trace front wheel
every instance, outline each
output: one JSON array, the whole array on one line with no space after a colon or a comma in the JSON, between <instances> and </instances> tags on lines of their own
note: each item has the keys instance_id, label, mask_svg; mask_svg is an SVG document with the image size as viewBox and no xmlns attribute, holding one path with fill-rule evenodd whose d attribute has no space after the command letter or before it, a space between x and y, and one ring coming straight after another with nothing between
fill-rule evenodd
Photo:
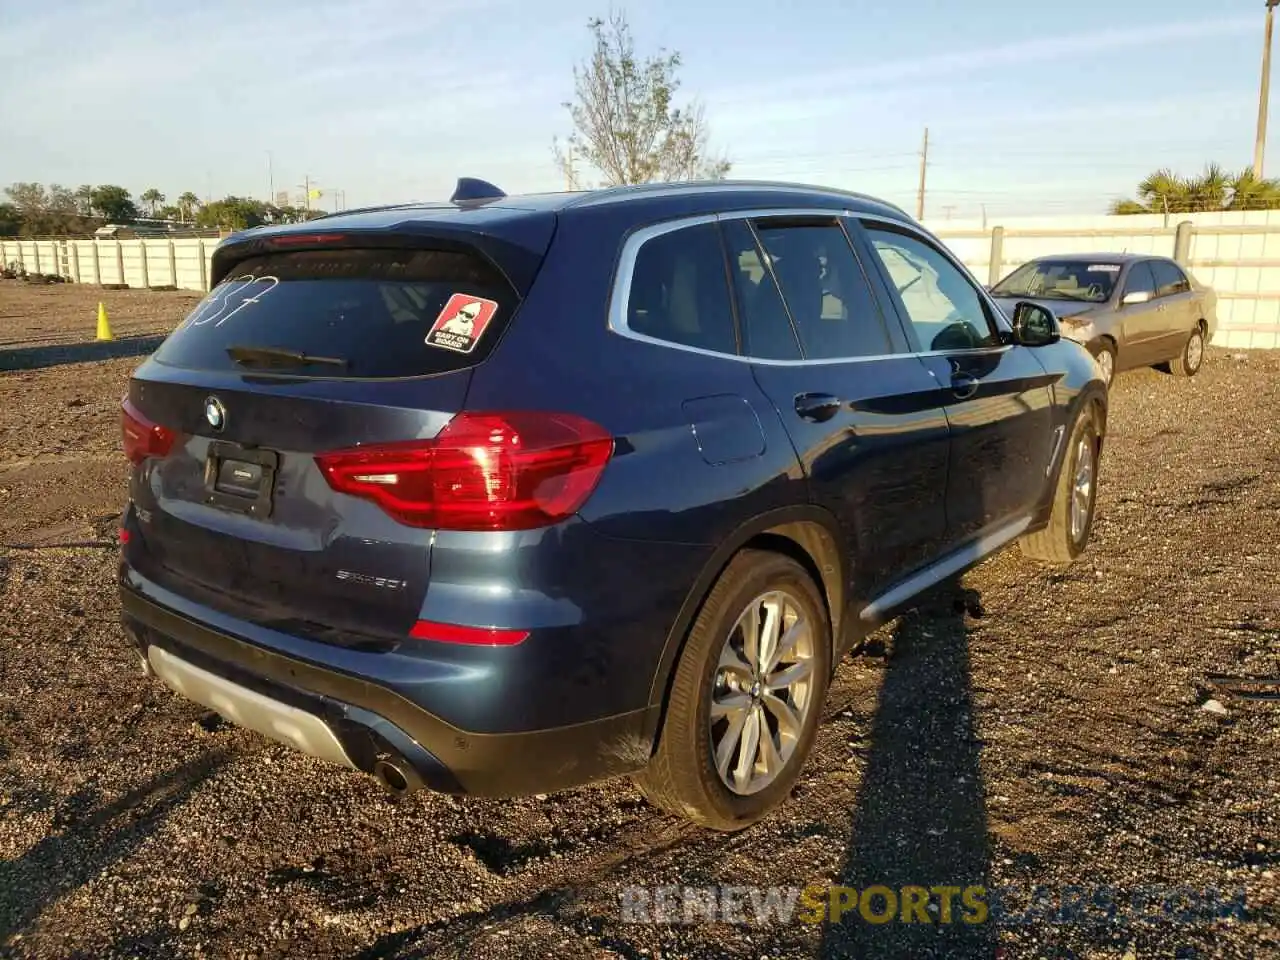
<instances>
[{"instance_id":1,"label":"front wheel","mask_svg":"<svg viewBox=\"0 0 1280 960\"><path fill-rule=\"evenodd\" d=\"M781 554L746 549L735 557L722 573L692 627L679 659L655 755L635 781L652 804L712 829L729 831L744 828L772 811L786 799L808 755L821 713L831 670L831 629L826 606L814 580L799 563Z\"/></svg>"},{"instance_id":2,"label":"front wheel","mask_svg":"<svg viewBox=\"0 0 1280 960\"><path fill-rule=\"evenodd\" d=\"M1169 363L1170 372L1177 376L1184 377L1190 377L1196 374L1202 365L1205 351L1205 332L1202 324L1197 324L1188 339L1181 354Z\"/></svg>"},{"instance_id":3,"label":"front wheel","mask_svg":"<svg viewBox=\"0 0 1280 960\"><path fill-rule=\"evenodd\" d=\"M1097 346L1090 348L1102 373L1102 378L1105 384L1110 387L1114 378L1116 359L1116 349L1113 343L1107 339L1098 341Z\"/></svg>"},{"instance_id":4,"label":"front wheel","mask_svg":"<svg viewBox=\"0 0 1280 960\"><path fill-rule=\"evenodd\" d=\"M1059 476L1049 523L1045 528L1021 538L1020 547L1025 556L1062 566L1073 562L1085 549L1091 532L1096 502L1099 446L1097 433L1091 418L1086 412L1077 421L1072 430Z\"/></svg>"}]
</instances>

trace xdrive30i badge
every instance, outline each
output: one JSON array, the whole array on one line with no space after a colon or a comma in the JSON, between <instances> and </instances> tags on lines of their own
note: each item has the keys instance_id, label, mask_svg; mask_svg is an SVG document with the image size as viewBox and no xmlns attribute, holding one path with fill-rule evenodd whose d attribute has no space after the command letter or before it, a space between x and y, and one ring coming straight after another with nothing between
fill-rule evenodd
<instances>
[{"instance_id":1,"label":"xdrive30i badge","mask_svg":"<svg viewBox=\"0 0 1280 960\"><path fill-rule=\"evenodd\" d=\"M398 579L387 578L340 569L336 575L336 579L362 585L395 590L402 589L407 586L407 581Z\"/></svg>"}]
</instances>

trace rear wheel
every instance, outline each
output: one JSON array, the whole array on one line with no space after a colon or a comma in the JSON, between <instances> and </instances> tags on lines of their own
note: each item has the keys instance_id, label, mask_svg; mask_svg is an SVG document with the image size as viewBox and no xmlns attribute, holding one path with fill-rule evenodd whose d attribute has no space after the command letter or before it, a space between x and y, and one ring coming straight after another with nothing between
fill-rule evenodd
<instances>
[{"instance_id":1,"label":"rear wheel","mask_svg":"<svg viewBox=\"0 0 1280 960\"><path fill-rule=\"evenodd\" d=\"M1058 480L1049 524L1043 529L1024 537L1019 544L1024 555L1037 560L1063 565L1071 563L1084 551L1089 539L1095 512L1098 468L1098 435L1087 412L1079 418L1072 431Z\"/></svg>"},{"instance_id":2,"label":"rear wheel","mask_svg":"<svg viewBox=\"0 0 1280 960\"><path fill-rule=\"evenodd\" d=\"M831 670L831 629L824 601L808 572L788 556L746 549L732 560L713 588L691 630L678 663L655 756L635 780L647 799L658 807L715 830L738 830L768 814L788 796L808 755L822 710Z\"/></svg>"},{"instance_id":3,"label":"rear wheel","mask_svg":"<svg viewBox=\"0 0 1280 960\"><path fill-rule=\"evenodd\" d=\"M1172 374L1182 377L1190 377L1195 375L1202 365L1205 351L1205 333L1203 323L1198 323L1186 342L1180 355L1169 362L1169 369Z\"/></svg>"}]
</instances>

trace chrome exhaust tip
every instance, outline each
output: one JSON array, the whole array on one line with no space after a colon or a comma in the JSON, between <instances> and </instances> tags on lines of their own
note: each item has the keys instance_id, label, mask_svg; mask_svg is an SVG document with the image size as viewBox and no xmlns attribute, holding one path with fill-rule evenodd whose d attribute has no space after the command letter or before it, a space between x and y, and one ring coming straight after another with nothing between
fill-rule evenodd
<instances>
[{"instance_id":1,"label":"chrome exhaust tip","mask_svg":"<svg viewBox=\"0 0 1280 960\"><path fill-rule=\"evenodd\" d=\"M415 771L407 765L395 760L379 759L374 764L372 774L389 793L398 797L406 796L420 790L423 784Z\"/></svg>"}]
</instances>

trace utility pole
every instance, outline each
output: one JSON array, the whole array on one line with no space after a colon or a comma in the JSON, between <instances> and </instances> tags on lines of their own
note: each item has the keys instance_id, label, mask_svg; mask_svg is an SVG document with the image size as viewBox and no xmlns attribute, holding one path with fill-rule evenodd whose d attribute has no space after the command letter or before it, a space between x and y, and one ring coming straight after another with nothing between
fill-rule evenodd
<instances>
[{"instance_id":1,"label":"utility pole","mask_svg":"<svg viewBox=\"0 0 1280 960\"><path fill-rule=\"evenodd\" d=\"M916 219L921 222L924 217L927 160L928 152L928 128L925 126L921 155Z\"/></svg>"},{"instance_id":2,"label":"utility pole","mask_svg":"<svg viewBox=\"0 0 1280 960\"><path fill-rule=\"evenodd\" d=\"M945 219L950 221L952 213L956 208L956 205L944 205L943 210Z\"/></svg>"},{"instance_id":3,"label":"utility pole","mask_svg":"<svg viewBox=\"0 0 1280 960\"><path fill-rule=\"evenodd\" d=\"M269 191L267 201L269 204L274 203L275 199L273 165L273 160L271 151L267 151L269 178Z\"/></svg>"},{"instance_id":4,"label":"utility pole","mask_svg":"<svg viewBox=\"0 0 1280 960\"><path fill-rule=\"evenodd\" d=\"M1270 70L1274 8L1280 4L1280 0L1266 0L1266 15L1264 33L1264 45L1258 118L1253 168L1253 175L1256 181L1263 179L1263 172L1268 106Z\"/></svg>"},{"instance_id":5,"label":"utility pole","mask_svg":"<svg viewBox=\"0 0 1280 960\"><path fill-rule=\"evenodd\" d=\"M300 185L304 187L304 210L309 213L310 211L310 204L312 189L311 183L309 175L304 175L304 184Z\"/></svg>"},{"instance_id":6,"label":"utility pole","mask_svg":"<svg viewBox=\"0 0 1280 960\"><path fill-rule=\"evenodd\" d=\"M569 143L566 148L565 161L566 190L572 192L576 190L576 178L574 164L573 144Z\"/></svg>"}]
</instances>

